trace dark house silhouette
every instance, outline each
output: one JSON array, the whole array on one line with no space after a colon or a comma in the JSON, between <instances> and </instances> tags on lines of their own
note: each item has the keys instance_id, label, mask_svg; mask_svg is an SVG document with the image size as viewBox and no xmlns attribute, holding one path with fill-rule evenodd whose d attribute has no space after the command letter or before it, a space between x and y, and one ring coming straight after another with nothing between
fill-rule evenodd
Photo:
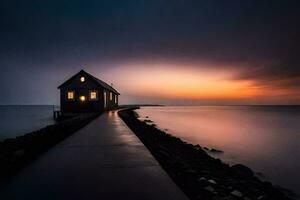
<instances>
[{"instance_id":1,"label":"dark house silhouette","mask_svg":"<svg viewBox=\"0 0 300 200\"><path fill-rule=\"evenodd\" d=\"M118 95L120 95L113 87L104 82L88 73L82 70L76 74L59 86L58 89L60 89L60 100L61 112L64 113L90 112L100 112L100 111L116 109L118 106Z\"/></svg>"}]
</instances>

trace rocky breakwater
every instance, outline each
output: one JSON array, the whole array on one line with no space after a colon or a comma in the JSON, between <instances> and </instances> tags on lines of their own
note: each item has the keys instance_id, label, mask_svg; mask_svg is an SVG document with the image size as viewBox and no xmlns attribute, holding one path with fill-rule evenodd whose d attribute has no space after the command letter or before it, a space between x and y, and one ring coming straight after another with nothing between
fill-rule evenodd
<instances>
[{"instance_id":1,"label":"rocky breakwater","mask_svg":"<svg viewBox=\"0 0 300 200\"><path fill-rule=\"evenodd\" d=\"M10 177L16 173L22 168L35 159L39 155L47 150L56 144L81 128L87 124L92 120L100 114L82 114L80 115L76 115L71 118L64 120L60 121L56 124L48 126L39 130L14 138L10 139L6 139L0 142L0 184L2 184Z\"/></svg>"},{"instance_id":2,"label":"rocky breakwater","mask_svg":"<svg viewBox=\"0 0 300 200\"><path fill-rule=\"evenodd\" d=\"M174 181L186 194L190 199L209 200L284 200L291 199L284 190L276 187L269 182L261 180L255 176L251 169L243 165L239 164L231 166L222 162L220 159L216 159L207 154L205 150L199 145L195 145L189 144L163 131L156 128L156 127L138 119L134 109L120 110L119 115L130 128L139 138L150 151Z\"/></svg>"}]
</instances>

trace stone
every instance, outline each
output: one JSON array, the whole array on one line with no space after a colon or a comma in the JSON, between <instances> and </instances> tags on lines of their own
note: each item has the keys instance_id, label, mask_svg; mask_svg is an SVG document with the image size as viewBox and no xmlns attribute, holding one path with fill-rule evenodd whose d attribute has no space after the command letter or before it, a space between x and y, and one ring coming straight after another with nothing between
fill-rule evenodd
<instances>
[{"instance_id":1,"label":"stone","mask_svg":"<svg viewBox=\"0 0 300 200\"><path fill-rule=\"evenodd\" d=\"M186 173L191 174L197 174L197 171L190 169L189 169L185 171Z\"/></svg>"},{"instance_id":2,"label":"stone","mask_svg":"<svg viewBox=\"0 0 300 200\"><path fill-rule=\"evenodd\" d=\"M217 184L215 180L211 179L207 181L210 182L210 183L215 185L216 184Z\"/></svg>"},{"instance_id":3,"label":"stone","mask_svg":"<svg viewBox=\"0 0 300 200\"><path fill-rule=\"evenodd\" d=\"M211 151L209 152L216 153L223 153L223 151L222 150L218 150L218 149L213 148L209 150Z\"/></svg>"},{"instance_id":4,"label":"stone","mask_svg":"<svg viewBox=\"0 0 300 200\"><path fill-rule=\"evenodd\" d=\"M14 155L18 157L20 157L24 155L25 154L25 150L23 149L19 150L18 150L14 152Z\"/></svg>"},{"instance_id":5,"label":"stone","mask_svg":"<svg viewBox=\"0 0 300 200\"><path fill-rule=\"evenodd\" d=\"M244 165L240 164L235 164L237 165L233 165L231 168L232 171L236 174L241 176L245 176L250 177L254 176L254 174L252 170Z\"/></svg>"},{"instance_id":6,"label":"stone","mask_svg":"<svg viewBox=\"0 0 300 200\"><path fill-rule=\"evenodd\" d=\"M204 181L206 181L206 178L202 177L201 177L197 179L199 182Z\"/></svg>"},{"instance_id":7,"label":"stone","mask_svg":"<svg viewBox=\"0 0 300 200\"><path fill-rule=\"evenodd\" d=\"M237 190L235 190L231 192L231 194L238 197L242 197L243 196L241 192Z\"/></svg>"},{"instance_id":8,"label":"stone","mask_svg":"<svg viewBox=\"0 0 300 200\"><path fill-rule=\"evenodd\" d=\"M206 190L210 192L214 192L215 190L212 186L208 186L204 188Z\"/></svg>"}]
</instances>

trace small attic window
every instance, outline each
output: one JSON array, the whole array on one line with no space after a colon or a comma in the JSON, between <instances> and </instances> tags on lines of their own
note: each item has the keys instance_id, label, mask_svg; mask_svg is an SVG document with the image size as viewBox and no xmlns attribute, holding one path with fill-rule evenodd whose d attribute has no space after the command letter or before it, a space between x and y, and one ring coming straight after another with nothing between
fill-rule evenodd
<instances>
[{"instance_id":1,"label":"small attic window","mask_svg":"<svg viewBox=\"0 0 300 200\"><path fill-rule=\"evenodd\" d=\"M81 82L85 82L85 77L83 76L79 78L81 79L80 80Z\"/></svg>"}]
</instances>

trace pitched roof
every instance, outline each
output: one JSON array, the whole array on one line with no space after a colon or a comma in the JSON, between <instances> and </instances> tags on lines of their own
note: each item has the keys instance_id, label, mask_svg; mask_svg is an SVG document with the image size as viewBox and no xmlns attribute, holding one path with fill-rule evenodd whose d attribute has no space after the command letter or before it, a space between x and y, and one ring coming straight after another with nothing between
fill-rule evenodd
<instances>
[{"instance_id":1,"label":"pitched roof","mask_svg":"<svg viewBox=\"0 0 300 200\"><path fill-rule=\"evenodd\" d=\"M111 86L103 81L97 78L83 70L81 70L81 71L77 73L66 81L59 86L58 87L59 89L63 86L69 82L76 76L80 73L82 73L91 78L95 83L104 88L119 95L121 94L115 89Z\"/></svg>"}]
</instances>

